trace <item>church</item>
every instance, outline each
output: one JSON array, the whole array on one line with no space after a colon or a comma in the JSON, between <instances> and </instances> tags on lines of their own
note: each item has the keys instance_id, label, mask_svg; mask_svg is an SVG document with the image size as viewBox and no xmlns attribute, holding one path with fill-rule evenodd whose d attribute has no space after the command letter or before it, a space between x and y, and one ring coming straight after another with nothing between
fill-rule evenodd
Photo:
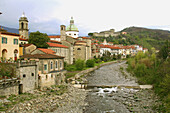
<instances>
[{"instance_id":1,"label":"church","mask_svg":"<svg viewBox=\"0 0 170 113\"><path fill-rule=\"evenodd\" d=\"M51 40L55 40L60 42L63 44L61 45L67 46L69 50L68 49L69 55L68 53L69 57L67 63L70 64L71 64L77 60L80 59L85 60L85 61L92 58L91 51L91 39L87 37L79 37L79 31L75 24L74 25L74 21L73 17L71 17L70 24L66 27L65 25L61 25L60 28L60 36L49 36Z\"/></svg>"}]
</instances>

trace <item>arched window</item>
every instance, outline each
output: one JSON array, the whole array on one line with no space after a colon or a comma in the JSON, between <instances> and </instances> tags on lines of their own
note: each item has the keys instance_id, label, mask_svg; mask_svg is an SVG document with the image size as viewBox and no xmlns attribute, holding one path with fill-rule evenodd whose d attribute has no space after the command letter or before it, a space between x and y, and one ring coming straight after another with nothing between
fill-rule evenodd
<instances>
[{"instance_id":1,"label":"arched window","mask_svg":"<svg viewBox=\"0 0 170 113\"><path fill-rule=\"evenodd\" d=\"M53 69L53 62L51 60L50 65L50 69Z\"/></svg>"},{"instance_id":2,"label":"arched window","mask_svg":"<svg viewBox=\"0 0 170 113\"><path fill-rule=\"evenodd\" d=\"M81 50L81 48L77 48L77 50Z\"/></svg>"}]
</instances>

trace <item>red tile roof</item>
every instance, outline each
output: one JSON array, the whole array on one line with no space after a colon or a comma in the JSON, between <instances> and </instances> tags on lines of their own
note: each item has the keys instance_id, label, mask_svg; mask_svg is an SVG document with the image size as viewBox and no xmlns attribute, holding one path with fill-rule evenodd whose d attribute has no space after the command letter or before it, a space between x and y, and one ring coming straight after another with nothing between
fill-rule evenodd
<instances>
[{"instance_id":1,"label":"red tile roof","mask_svg":"<svg viewBox=\"0 0 170 113\"><path fill-rule=\"evenodd\" d=\"M28 41L28 39L19 38L20 41Z\"/></svg>"},{"instance_id":2,"label":"red tile roof","mask_svg":"<svg viewBox=\"0 0 170 113\"><path fill-rule=\"evenodd\" d=\"M32 54L27 54L19 57L24 58L32 58L45 59L60 59L64 58L64 57L56 55L50 54L38 54L30 55Z\"/></svg>"},{"instance_id":3,"label":"red tile roof","mask_svg":"<svg viewBox=\"0 0 170 113\"><path fill-rule=\"evenodd\" d=\"M78 43L80 42L81 43L88 43L85 41L78 40L78 41L75 42Z\"/></svg>"},{"instance_id":4,"label":"red tile roof","mask_svg":"<svg viewBox=\"0 0 170 113\"><path fill-rule=\"evenodd\" d=\"M50 42L58 43L61 44L61 42L53 40L50 40Z\"/></svg>"},{"instance_id":5,"label":"red tile roof","mask_svg":"<svg viewBox=\"0 0 170 113\"><path fill-rule=\"evenodd\" d=\"M60 38L60 35L55 35L53 36L47 36L50 38Z\"/></svg>"},{"instance_id":6,"label":"red tile roof","mask_svg":"<svg viewBox=\"0 0 170 113\"><path fill-rule=\"evenodd\" d=\"M38 48L37 49L47 54L55 54L57 52L54 52L54 51L50 49Z\"/></svg>"},{"instance_id":7,"label":"red tile roof","mask_svg":"<svg viewBox=\"0 0 170 113\"><path fill-rule=\"evenodd\" d=\"M27 47L34 44L24 44L21 46L26 47Z\"/></svg>"},{"instance_id":8,"label":"red tile roof","mask_svg":"<svg viewBox=\"0 0 170 113\"><path fill-rule=\"evenodd\" d=\"M51 47L56 47L65 48L69 48L67 46L59 44L53 43L51 43L47 42L47 44Z\"/></svg>"},{"instance_id":9,"label":"red tile roof","mask_svg":"<svg viewBox=\"0 0 170 113\"><path fill-rule=\"evenodd\" d=\"M19 34L7 32L6 31L2 31L1 34L9 35L16 36L21 36Z\"/></svg>"},{"instance_id":10,"label":"red tile roof","mask_svg":"<svg viewBox=\"0 0 170 113\"><path fill-rule=\"evenodd\" d=\"M82 37L80 38L87 39L91 39L88 37Z\"/></svg>"}]
</instances>

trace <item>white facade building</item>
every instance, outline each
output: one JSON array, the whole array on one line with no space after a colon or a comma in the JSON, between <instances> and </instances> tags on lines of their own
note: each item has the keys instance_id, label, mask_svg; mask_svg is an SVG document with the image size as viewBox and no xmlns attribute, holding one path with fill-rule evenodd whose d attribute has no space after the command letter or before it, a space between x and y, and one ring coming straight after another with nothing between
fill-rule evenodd
<instances>
[{"instance_id":1,"label":"white facade building","mask_svg":"<svg viewBox=\"0 0 170 113\"><path fill-rule=\"evenodd\" d=\"M72 18L71 16L70 25L66 27L66 35L69 36L73 37L74 38L78 38L79 37L79 33L78 29L74 24L73 16Z\"/></svg>"}]
</instances>

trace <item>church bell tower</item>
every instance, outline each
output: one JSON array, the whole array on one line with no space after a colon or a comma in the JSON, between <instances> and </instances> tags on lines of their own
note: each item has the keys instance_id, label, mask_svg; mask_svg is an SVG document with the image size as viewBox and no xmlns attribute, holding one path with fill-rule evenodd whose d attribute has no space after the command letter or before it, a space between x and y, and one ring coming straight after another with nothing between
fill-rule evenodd
<instances>
[{"instance_id":1,"label":"church bell tower","mask_svg":"<svg viewBox=\"0 0 170 113\"><path fill-rule=\"evenodd\" d=\"M66 26L65 25L61 25L60 28L60 37L61 41L66 40Z\"/></svg>"},{"instance_id":2,"label":"church bell tower","mask_svg":"<svg viewBox=\"0 0 170 113\"><path fill-rule=\"evenodd\" d=\"M27 16L26 18L24 11L23 13L19 20L19 34L20 34L22 38L27 39L29 38L28 31L29 31L28 26L28 21Z\"/></svg>"}]
</instances>

